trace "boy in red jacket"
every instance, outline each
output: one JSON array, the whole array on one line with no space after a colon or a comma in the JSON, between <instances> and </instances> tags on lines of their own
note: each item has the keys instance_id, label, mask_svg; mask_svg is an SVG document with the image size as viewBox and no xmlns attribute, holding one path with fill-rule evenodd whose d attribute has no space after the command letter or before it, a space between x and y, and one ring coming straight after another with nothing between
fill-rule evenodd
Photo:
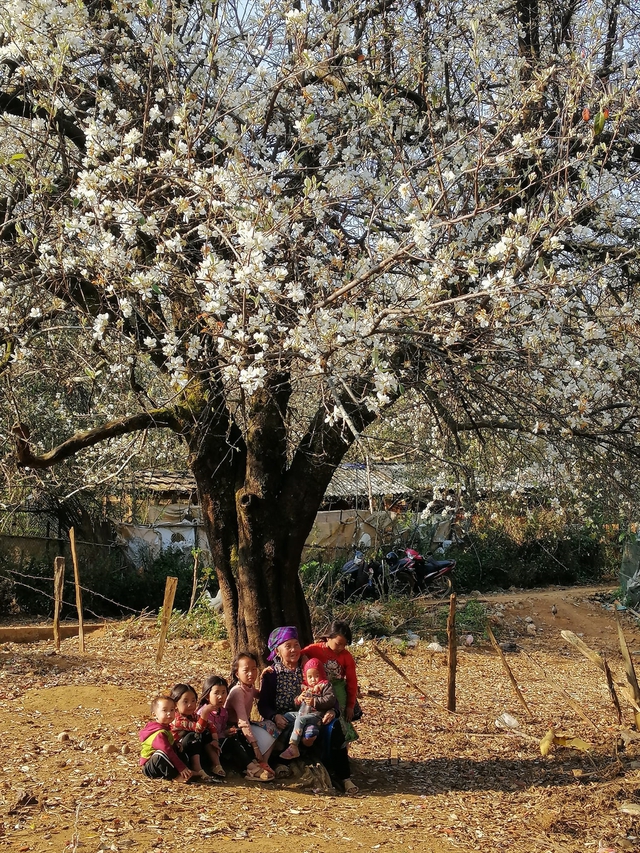
<instances>
[{"instance_id":1,"label":"boy in red jacket","mask_svg":"<svg viewBox=\"0 0 640 853\"><path fill-rule=\"evenodd\" d=\"M170 724L175 719L176 707L174 700L167 696L156 696L151 703L152 718L139 733L139 738L141 742L140 763L143 773L150 778L158 778L173 779L179 777L186 782L194 775L188 766L188 757L174 747L174 738L170 730Z\"/></svg>"}]
</instances>

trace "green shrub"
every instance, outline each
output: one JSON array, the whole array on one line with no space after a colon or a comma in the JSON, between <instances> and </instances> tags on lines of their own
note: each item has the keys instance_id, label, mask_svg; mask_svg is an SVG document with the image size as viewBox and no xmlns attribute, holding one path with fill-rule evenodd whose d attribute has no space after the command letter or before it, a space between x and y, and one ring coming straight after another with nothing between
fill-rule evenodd
<instances>
[{"instance_id":1,"label":"green shrub","mask_svg":"<svg viewBox=\"0 0 640 853\"><path fill-rule=\"evenodd\" d=\"M169 636L176 638L218 640L227 639L227 634L223 617L215 612L201 597L196 603L191 612L182 612L178 610L173 610L169 626ZM160 624L162 613L162 607L158 614L158 624Z\"/></svg>"},{"instance_id":2,"label":"green shrub","mask_svg":"<svg viewBox=\"0 0 640 853\"><path fill-rule=\"evenodd\" d=\"M565 584L606 581L617 572L619 561L619 546L613 542L605 529L600 529L593 525L568 525L554 513L543 509L522 516L512 515L475 515L465 543L453 546L447 552L447 556L457 560L454 576L454 583L457 590L468 592L475 589L507 588L511 586L527 587L551 584Z\"/></svg>"}]
</instances>

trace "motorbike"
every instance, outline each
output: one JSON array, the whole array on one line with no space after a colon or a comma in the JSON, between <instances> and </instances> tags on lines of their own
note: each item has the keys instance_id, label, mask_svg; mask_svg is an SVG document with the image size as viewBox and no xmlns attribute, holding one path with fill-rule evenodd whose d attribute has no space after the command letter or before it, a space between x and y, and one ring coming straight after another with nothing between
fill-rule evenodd
<instances>
[{"instance_id":1,"label":"motorbike","mask_svg":"<svg viewBox=\"0 0 640 853\"><path fill-rule=\"evenodd\" d=\"M413 595L428 593L435 597L443 597L449 594L452 589L451 574L457 562L452 559L436 560L430 555L425 557L418 552L411 548L406 548L402 557L394 551L387 553L385 561L389 579L390 588L394 588L399 592L408 592Z\"/></svg>"},{"instance_id":2,"label":"motorbike","mask_svg":"<svg viewBox=\"0 0 640 853\"><path fill-rule=\"evenodd\" d=\"M368 598L376 598L380 597L381 587L382 567L377 561L367 560L363 552L357 550L353 558L345 563L341 571L344 584L344 597L345 601L353 597Z\"/></svg>"}]
</instances>

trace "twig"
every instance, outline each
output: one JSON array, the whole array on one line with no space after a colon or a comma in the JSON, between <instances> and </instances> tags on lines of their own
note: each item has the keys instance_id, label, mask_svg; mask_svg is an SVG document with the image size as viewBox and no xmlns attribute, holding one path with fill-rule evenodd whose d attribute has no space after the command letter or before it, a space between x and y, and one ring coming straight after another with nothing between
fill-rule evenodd
<instances>
[{"instance_id":1,"label":"twig","mask_svg":"<svg viewBox=\"0 0 640 853\"><path fill-rule=\"evenodd\" d=\"M516 680L502 650L497 642L489 624L487 622L486 627L487 633L492 644L498 655L504 669L509 679L518 700L530 717L534 716L533 715L529 708L525 699L520 690Z\"/></svg>"},{"instance_id":2,"label":"twig","mask_svg":"<svg viewBox=\"0 0 640 853\"><path fill-rule=\"evenodd\" d=\"M406 683L423 696L426 700L451 714L455 714L457 712L451 711L442 705L434 700L421 688L410 679L380 648L376 642L372 642L372 646L375 651Z\"/></svg>"},{"instance_id":3,"label":"twig","mask_svg":"<svg viewBox=\"0 0 640 853\"><path fill-rule=\"evenodd\" d=\"M551 680L541 665L525 652L527 659L541 672L547 683L551 688L559 692L570 706L580 717L597 730L599 730L597 724L590 719L586 714L579 703L563 688Z\"/></svg>"}]
</instances>

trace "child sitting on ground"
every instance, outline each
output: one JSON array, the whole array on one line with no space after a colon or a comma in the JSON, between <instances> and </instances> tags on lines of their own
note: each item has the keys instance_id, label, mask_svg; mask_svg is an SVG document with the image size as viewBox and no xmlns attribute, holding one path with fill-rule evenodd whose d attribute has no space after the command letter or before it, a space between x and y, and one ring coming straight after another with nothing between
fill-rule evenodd
<instances>
[{"instance_id":1,"label":"child sitting on ground","mask_svg":"<svg viewBox=\"0 0 640 853\"><path fill-rule=\"evenodd\" d=\"M246 778L262 782L272 781L275 777L274 770L266 763L278 734L276 727L271 721L251 722L250 717L254 702L259 694L255 686L258 675L258 657L250 652L240 652L232 662L231 685L225 706L229 713L228 722L239 729L237 736L249 756L253 755L253 759L246 768Z\"/></svg>"},{"instance_id":2,"label":"child sitting on ground","mask_svg":"<svg viewBox=\"0 0 640 853\"><path fill-rule=\"evenodd\" d=\"M302 692L295 699L295 704L300 706L295 718L294 725L288 748L281 753L281 758L287 760L299 757L300 753L298 744L304 735L305 741L310 741L318 735L323 715L327 711L335 708L336 700L332 686L329 682L322 662L316 658L312 658L303 665L303 679Z\"/></svg>"},{"instance_id":3,"label":"child sitting on ground","mask_svg":"<svg viewBox=\"0 0 640 853\"><path fill-rule=\"evenodd\" d=\"M357 702L358 688L355 660L346 647L352 643L351 629L347 623L335 620L331 625L327 636L302 649L302 654L311 657L316 657L321 660L331 681L341 711L340 722L347 742L355 741L358 737L351 720L359 719L362 713Z\"/></svg>"},{"instance_id":4,"label":"child sitting on ground","mask_svg":"<svg viewBox=\"0 0 640 853\"><path fill-rule=\"evenodd\" d=\"M213 711L212 704L205 704L196 712L198 697L194 688L187 684L180 683L174 686L170 695L176 704L176 711L174 719L171 724L171 731L174 736L176 743L183 751L192 753L190 765L195 777L207 782L214 781L204 770L201 763L201 754L204 753L214 770L217 779L221 775L216 771L220 766L219 756L220 751L217 728L210 718ZM198 744L201 752L196 752Z\"/></svg>"},{"instance_id":5,"label":"child sitting on ground","mask_svg":"<svg viewBox=\"0 0 640 853\"><path fill-rule=\"evenodd\" d=\"M216 726L220 747L220 760L222 766L214 767L213 772L220 776L226 775L225 770L230 769L242 774L248 772L249 776L261 770L256 761L252 750L248 750L246 741L238 735L238 728L229 724L229 713L225 705L228 694L228 681L222 677L214 674L207 677L203 684L201 695L198 701L199 708L207 703L214 709L209 717L209 721Z\"/></svg>"},{"instance_id":6,"label":"child sitting on ground","mask_svg":"<svg viewBox=\"0 0 640 853\"><path fill-rule=\"evenodd\" d=\"M175 701L169 696L159 695L154 698L151 704L151 714L152 718L139 733L139 738L141 742L140 765L144 774L150 778L157 778L174 779L179 777L187 783L193 774L188 765L189 757L174 747L174 738L170 730L170 726L175 717L176 709Z\"/></svg>"}]
</instances>

